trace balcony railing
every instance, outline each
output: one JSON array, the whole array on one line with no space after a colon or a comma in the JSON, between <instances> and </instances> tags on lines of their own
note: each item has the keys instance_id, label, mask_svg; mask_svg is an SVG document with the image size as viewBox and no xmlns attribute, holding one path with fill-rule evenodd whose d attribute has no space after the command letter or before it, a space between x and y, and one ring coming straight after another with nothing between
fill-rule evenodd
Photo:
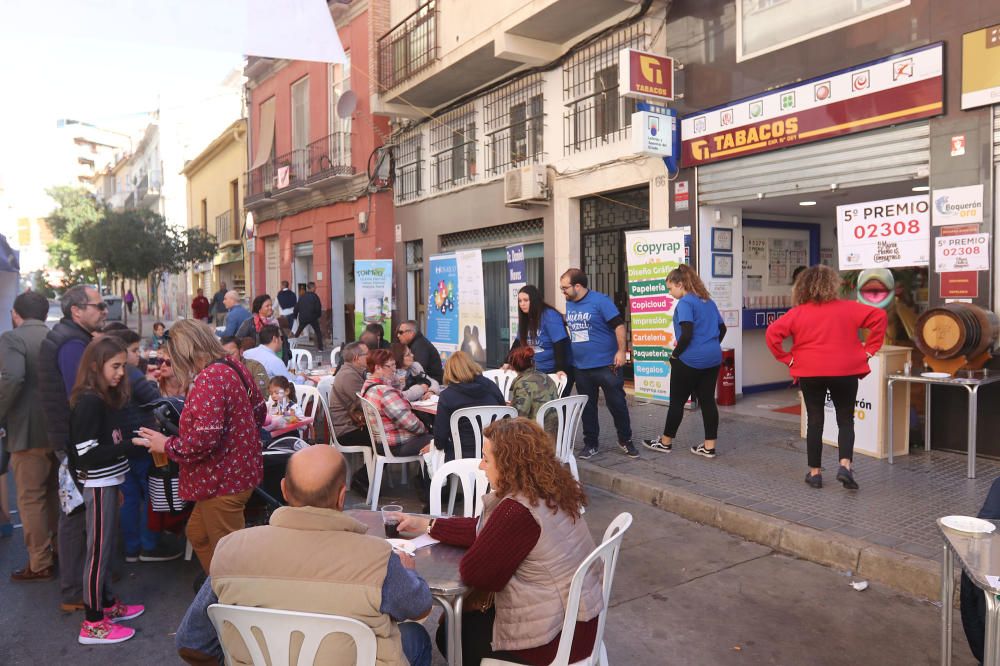
<instances>
[{"instance_id":1,"label":"balcony railing","mask_svg":"<svg viewBox=\"0 0 1000 666\"><path fill-rule=\"evenodd\" d=\"M380 92L390 90L429 66L438 59L438 13L435 0L430 0L422 5L378 40L378 77Z\"/></svg>"},{"instance_id":2,"label":"balcony railing","mask_svg":"<svg viewBox=\"0 0 1000 666\"><path fill-rule=\"evenodd\" d=\"M161 184L159 172L151 172L143 176L136 188L136 193L137 201L144 203L148 203L153 199L159 196Z\"/></svg>"},{"instance_id":3,"label":"balcony railing","mask_svg":"<svg viewBox=\"0 0 1000 666\"><path fill-rule=\"evenodd\" d=\"M248 205L273 195L296 189L302 189L334 177L354 175L356 169L351 165L350 133L343 132L332 134L310 144L305 148L294 150L247 172L245 201Z\"/></svg>"},{"instance_id":4,"label":"balcony railing","mask_svg":"<svg viewBox=\"0 0 1000 666\"><path fill-rule=\"evenodd\" d=\"M234 240L236 239L237 235L234 229L232 219L232 210L230 209L221 214L216 216L215 221L216 239L219 244Z\"/></svg>"}]
</instances>

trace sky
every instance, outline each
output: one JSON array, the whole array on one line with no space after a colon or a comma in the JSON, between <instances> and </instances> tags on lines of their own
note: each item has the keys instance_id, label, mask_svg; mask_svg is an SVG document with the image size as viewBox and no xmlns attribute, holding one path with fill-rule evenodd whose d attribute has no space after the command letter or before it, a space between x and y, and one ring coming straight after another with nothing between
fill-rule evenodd
<instances>
[{"instance_id":1,"label":"sky","mask_svg":"<svg viewBox=\"0 0 1000 666\"><path fill-rule=\"evenodd\" d=\"M161 100L174 100L187 95L194 97L219 84L230 71L242 67L243 55L148 44L101 41L84 37L47 43L25 36L4 34L0 28L0 89L6 102L0 105L0 179L8 200L18 208L33 208L46 205L43 190L51 176L47 176L47 155L53 152L53 142L61 140L55 124L59 118L74 119L110 129L138 130L147 124L150 112L158 108Z\"/></svg>"}]
</instances>

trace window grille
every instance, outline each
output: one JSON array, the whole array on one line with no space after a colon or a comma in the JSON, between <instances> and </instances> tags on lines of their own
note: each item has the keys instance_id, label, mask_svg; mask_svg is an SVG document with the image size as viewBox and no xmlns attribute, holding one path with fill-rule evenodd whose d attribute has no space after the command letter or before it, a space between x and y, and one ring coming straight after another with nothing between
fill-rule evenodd
<instances>
[{"instance_id":1,"label":"window grille","mask_svg":"<svg viewBox=\"0 0 1000 666\"><path fill-rule=\"evenodd\" d=\"M396 172L394 190L396 203L400 203L414 199L422 193L422 171L423 167L422 146L422 133L417 129L404 134L398 139L395 150Z\"/></svg>"},{"instance_id":2,"label":"window grille","mask_svg":"<svg viewBox=\"0 0 1000 666\"><path fill-rule=\"evenodd\" d=\"M442 191L471 182L475 179L477 172L476 156L477 150L476 116L474 107L470 104L442 116L433 123L431 129L430 147L432 174L432 188L436 191Z\"/></svg>"},{"instance_id":3,"label":"window grille","mask_svg":"<svg viewBox=\"0 0 1000 666\"><path fill-rule=\"evenodd\" d=\"M563 96L566 109L564 115L564 155L621 140L626 137L631 123L631 116L635 111L635 99L618 97L618 65L619 51L626 48L646 49L648 37L644 23L640 22L586 47L575 55L563 68Z\"/></svg>"},{"instance_id":4,"label":"window grille","mask_svg":"<svg viewBox=\"0 0 1000 666\"><path fill-rule=\"evenodd\" d=\"M532 74L505 87L489 92L484 98L484 127L487 151L487 176L494 176L522 165L544 161L544 120L543 78L541 74Z\"/></svg>"},{"instance_id":5,"label":"window grille","mask_svg":"<svg viewBox=\"0 0 1000 666\"><path fill-rule=\"evenodd\" d=\"M440 236L440 246L442 253L459 249L472 249L488 247L495 247L520 242L536 241L541 239L544 229L544 219L535 219L447 234Z\"/></svg>"}]
</instances>

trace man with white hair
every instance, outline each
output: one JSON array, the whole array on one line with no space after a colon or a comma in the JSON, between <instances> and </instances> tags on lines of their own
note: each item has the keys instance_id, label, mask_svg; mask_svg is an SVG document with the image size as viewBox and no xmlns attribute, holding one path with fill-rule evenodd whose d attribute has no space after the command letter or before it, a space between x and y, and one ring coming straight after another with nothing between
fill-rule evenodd
<instances>
[{"instance_id":1,"label":"man with white hair","mask_svg":"<svg viewBox=\"0 0 1000 666\"><path fill-rule=\"evenodd\" d=\"M225 295L223 303L227 312L224 331L218 335L221 337L235 336L240 327L243 322L252 317L251 313L241 304L239 295L235 290L230 290Z\"/></svg>"}]
</instances>

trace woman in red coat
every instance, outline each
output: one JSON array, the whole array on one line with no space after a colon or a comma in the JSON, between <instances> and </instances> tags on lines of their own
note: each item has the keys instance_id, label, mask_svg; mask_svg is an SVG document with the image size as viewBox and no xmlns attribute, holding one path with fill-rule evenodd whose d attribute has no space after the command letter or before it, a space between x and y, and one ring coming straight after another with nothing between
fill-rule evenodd
<instances>
[{"instance_id":1,"label":"woman in red coat","mask_svg":"<svg viewBox=\"0 0 1000 666\"><path fill-rule=\"evenodd\" d=\"M859 379L869 374L868 361L882 346L887 323L887 316L882 310L856 302L837 299L841 279L834 270L825 266L814 266L804 271L793 285L793 308L767 328L766 337L768 347L776 359L789 366L790 374L800 382L807 414L807 452L810 471L805 480L813 488L822 488L821 464L825 401L828 390L834 405L839 432L838 441L840 464L836 478L848 489L859 489L852 470L854 439L854 414ZM792 337L791 349L787 352L781 345L786 337ZM860 332L864 329L870 330L865 339Z\"/></svg>"}]
</instances>

